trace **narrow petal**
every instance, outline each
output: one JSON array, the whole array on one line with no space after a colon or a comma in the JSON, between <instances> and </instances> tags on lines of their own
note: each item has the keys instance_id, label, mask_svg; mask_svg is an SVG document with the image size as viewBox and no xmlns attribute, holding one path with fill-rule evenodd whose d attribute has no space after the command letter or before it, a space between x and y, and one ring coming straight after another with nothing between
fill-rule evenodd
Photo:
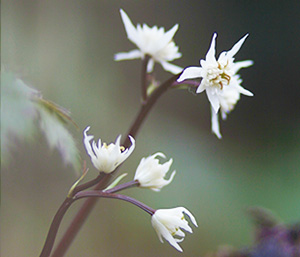
<instances>
[{"instance_id":1,"label":"narrow petal","mask_svg":"<svg viewBox=\"0 0 300 257\"><path fill-rule=\"evenodd\" d=\"M155 230L156 231L159 238L163 244L162 237L167 241L168 241L170 245L171 245L177 250L181 252L183 251L182 249L176 241L176 239L172 237L172 236L166 227L156 218L155 213L152 217L152 225Z\"/></svg>"},{"instance_id":2,"label":"narrow petal","mask_svg":"<svg viewBox=\"0 0 300 257\"><path fill-rule=\"evenodd\" d=\"M153 58L151 58L148 63L147 68L147 73L151 73L152 72L154 68L154 63L155 65Z\"/></svg>"},{"instance_id":3,"label":"narrow petal","mask_svg":"<svg viewBox=\"0 0 300 257\"><path fill-rule=\"evenodd\" d=\"M194 66L189 67L185 68L180 76L177 80L179 82L181 82L187 79L189 79L200 78L201 76L201 72L202 68Z\"/></svg>"},{"instance_id":4,"label":"narrow petal","mask_svg":"<svg viewBox=\"0 0 300 257\"><path fill-rule=\"evenodd\" d=\"M203 92L206 88L204 80L202 80L196 91L197 94Z\"/></svg>"},{"instance_id":5,"label":"narrow petal","mask_svg":"<svg viewBox=\"0 0 300 257\"><path fill-rule=\"evenodd\" d=\"M211 107L211 128L213 133L220 139L222 138L222 136L220 132L219 122L218 118L218 114L216 113L215 112Z\"/></svg>"},{"instance_id":6,"label":"narrow petal","mask_svg":"<svg viewBox=\"0 0 300 257\"><path fill-rule=\"evenodd\" d=\"M171 41L179 27L178 24L175 24L169 31L165 33L162 40L163 40L162 45L166 44L164 45L166 45Z\"/></svg>"},{"instance_id":7,"label":"narrow petal","mask_svg":"<svg viewBox=\"0 0 300 257\"><path fill-rule=\"evenodd\" d=\"M183 213L185 213L190 219L195 226L198 227L198 225L195 218L190 211L183 207L180 207Z\"/></svg>"},{"instance_id":8,"label":"narrow petal","mask_svg":"<svg viewBox=\"0 0 300 257\"><path fill-rule=\"evenodd\" d=\"M90 135L87 135L87 133L90 128L90 126L88 126L84 131L84 143L86 150L90 157L95 157L95 154L92 149L90 142L94 137Z\"/></svg>"},{"instance_id":9,"label":"narrow petal","mask_svg":"<svg viewBox=\"0 0 300 257\"><path fill-rule=\"evenodd\" d=\"M236 87L239 92L239 93L249 96L253 96L254 94L248 90L239 85L234 86Z\"/></svg>"},{"instance_id":10,"label":"narrow petal","mask_svg":"<svg viewBox=\"0 0 300 257\"><path fill-rule=\"evenodd\" d=\"M161 61L160 63L164 69L165 70L170 72L174 74L180 74L178 73L182 72L183 68L173 64L169 63L165 61Z\"/></svg>"},{"instance_id":11,"label":"narrow petal","mask_svg":"<svg viewBox=\"0 0 300 257\"><path fill-rule=\"evenodd\" d=\"M245 68L250 66L253 65L253 61L251 60L244 60L246 61L242 61L234 63L233 72L236 73L242 68Z\"/></svg>"},{"instance_id":12,"label":"narrow petal","mask_svg":"<svg viewBox=\"0 0 300 257\"><path fill-rule=\"evenodd\" d=\"M212 94L211 90L208 87L206 90L207 96L210 102L211 106L212 106L214 111L216 112L214 113L217 113L220 107L220 105L218 97L216 94Z\"/></svg>"},{"instance_id":13,"label":"narrow petal","mask_svg":"<svg viewBox=\"0 0 300 257\"><path fill-rule=\"evenodd\" d=\"M217 35L217 33L214 33L213 36L210 47L206 55L206 61L211 62L215 61L216 60L215 57L215 44L217 43L215 43Z\"/></svg>"},{"instance_id":14,"label":"narrow petal","mask_svg":"<svg viewBox=\"0 0 300 257\"><path fill-rule=\"evenodd\" d=\"M133 51L125 52L121 52L114 55L114 60L117 61L124 60L128 60L142 58L143 54L142 55L141 51L137 50L131 50Z\"/></svg>"},{"instance_id":15,"label":"narrow petal","mask_svg":"<svg viewBox=\"0 0 300 257\"><path fill-rule=\"evenodd\" d=\"M124 24L128 39L132 41L135 44L138 37L136 28L135 28L130 19L123 9L120 9L120 13L121 13L122 20Z\"/></svg>"},{"instance_id":16,"label":"narrow petal","mask_svg":"<svg viewBox=\"0 0 300 257\"><path fill-rule=\"evenodd\" d=\"M247 34L237 42L231 49L231 50L228 51L227 54L226 54L228 58L232 58L239 50L244 42L248 36L250 34Z\"/></svg>"}]
</instances>

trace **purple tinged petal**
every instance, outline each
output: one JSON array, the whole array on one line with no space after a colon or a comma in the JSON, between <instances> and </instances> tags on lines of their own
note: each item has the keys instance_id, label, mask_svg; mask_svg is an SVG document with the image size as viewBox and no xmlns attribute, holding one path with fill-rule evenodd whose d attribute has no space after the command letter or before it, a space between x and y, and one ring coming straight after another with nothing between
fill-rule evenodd
<instances>
[{"instance_id":1,"label":"purple tinged petal","mask_svg":"<svg viewBox=\"0 0 300 257\"><path fill-rule=\"evenodd\" d=\"M246 39L247 38L249 34L247 34L242 38L233 46L231 50L228 51L226 55L228 58L232 58L239 50Z\"/></svg>"}]
</instances>

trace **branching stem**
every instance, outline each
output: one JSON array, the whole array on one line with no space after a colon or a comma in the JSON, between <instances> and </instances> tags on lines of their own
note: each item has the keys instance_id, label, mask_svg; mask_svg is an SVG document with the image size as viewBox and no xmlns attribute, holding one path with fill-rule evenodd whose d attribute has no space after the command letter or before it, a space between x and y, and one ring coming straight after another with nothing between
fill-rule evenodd
<instances>
[{"instance_id":1,"label":"branching stem","mask_svg":"<svg viewBox=\"0 0 300 257\"><path fill-rule=\"evenodd\" d=\"M97 195L99 197L110 196L110 198L116 198L133 203L137 205L137 201L132 202L131 199L126 197L114 194L111 197L112 189L105 192L101 191L108 185L112 174L100 174L97 178L93 180L75 188L72 195L80 196L80 198L87 198L72 221L52 255L52 257L62 257L66 252L88 216L96 203L97 199L96 195L90 195L86 194L85 197L83 190L90 187L96 183L97 183L93 191L87 191L90 192L101 192L102 195ZM161 95L169 89L176 81L181 74L178 74L173 76L162 84L156 89L152 93L149 97L147 94L147 84L146 71L149 58L145 57L142 73L142 94L143 100L141 108L136 118L132 124L123 143L124 148L129 147L130 143L128 135L130 135L135 138L140 129L142 124L152 108ZM60 223L66 211L74 200L74 198L67 198L62 205L55 216L50 228L43 250L40 257L49 257L55 240L55 239ZM148 207L144 210L151 214L156 211ZM121 188L115 187L114 189L122 190ZM130 185L134 187L134 184Z\"/></svg>"}]
</instances>

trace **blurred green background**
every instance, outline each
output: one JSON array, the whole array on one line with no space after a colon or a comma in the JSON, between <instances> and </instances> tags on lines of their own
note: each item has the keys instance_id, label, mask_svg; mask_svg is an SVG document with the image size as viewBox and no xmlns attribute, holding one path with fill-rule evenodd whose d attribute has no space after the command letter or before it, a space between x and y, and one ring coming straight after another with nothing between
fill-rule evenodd
<instances>
[{"instance_id":1,"label":"blurred green background","mask_svg":"<svg viewBox=\"0 0 300 257\"><path fill-rule=\"evenodd\" d=\"M118 134L125 134L139 107L140 60L114 62L113 55L118 52L131 50L136 47L128 41L119 13L120 7L125 10L134 24L146 22L149 26L158 25L169 29L178 22L180 27L174 39L184 56L175 63L181 66L198 65L199 59L204 58L209 46L213 32L218 31L217 53L227 50L245 34L250 34L235 60L253 59L255 63L253 67L241 71L243 86L254 93L254 98L243 96L226 122L221 122L222 140L218 140L210 131L210 108L205 94L196 96L186 91L173 91L163 96L150 115L137 138L135 152L121 168L132 178L141 157L160 151L175 159L172 168L178 170L174 182L159 193L148 190L132 189L125 193L155 208L165 208L183 206L189 209L197 219L199 227L180 244L185 252L179 253L166 243L160 243L151 225L149 216L133 206L119 201L101 200L97 205L69 250L66 256L204 256L207 252L215 250L221 243L242 247L251 244L253 230L245 211L248 206L259 205L270 209L287 223L292 223L300 220L300 102L299 77L300 1L134 1L74 1L59 0L45 1L22 0L16 1L3 0L1 8L2 68L13 71L28 84L41 91L43 96L69 109L80 130L70 128L90 169L88 178L93 178L97 173L91 164L82 145L82 129L91 124L91 134L108 142L114 141ZM1 250L1 256L38 256L40 252L52 218L77 176L70 166L64 166L57 151L50 151L42 135L38 135L34 144L15 140L10 165L2 167ZM65 229L82 202L77 202L65 216L60 232ZM156 76L163 81L170 76L156 64Z\"/></svg>"}]
</instances>

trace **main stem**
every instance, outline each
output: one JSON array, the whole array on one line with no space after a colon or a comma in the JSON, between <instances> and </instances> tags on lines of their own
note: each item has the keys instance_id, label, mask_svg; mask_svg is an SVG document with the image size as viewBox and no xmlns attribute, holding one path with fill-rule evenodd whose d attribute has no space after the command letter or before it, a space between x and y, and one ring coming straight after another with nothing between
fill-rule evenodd
<instances>
[{"instance_id":1,"label":"main stem","mask_svg":"<svg viewBox=\"0 0 300 257\"><path fill-rule=\"evenodd\" d=\"M59 257L63 256L66 252L88 216L95 205L97 201L97 198L91 197L86 199L83 205L78 212L72 221L64 235L52 255L52 257ZM141 108L136 118L132 124L122 145L126 148L130 146L130 141L128 135L132 135L135 139L143 122L146 118L152 108L162 94L167 91L178 78L180 74L175 75L158 87L150 96L146 101L143 101ZM110 180L110 175L108 174L103 177L103 179L95 186L94 190L100 190L106 187Z\"/></svg>"}]
</instances>

